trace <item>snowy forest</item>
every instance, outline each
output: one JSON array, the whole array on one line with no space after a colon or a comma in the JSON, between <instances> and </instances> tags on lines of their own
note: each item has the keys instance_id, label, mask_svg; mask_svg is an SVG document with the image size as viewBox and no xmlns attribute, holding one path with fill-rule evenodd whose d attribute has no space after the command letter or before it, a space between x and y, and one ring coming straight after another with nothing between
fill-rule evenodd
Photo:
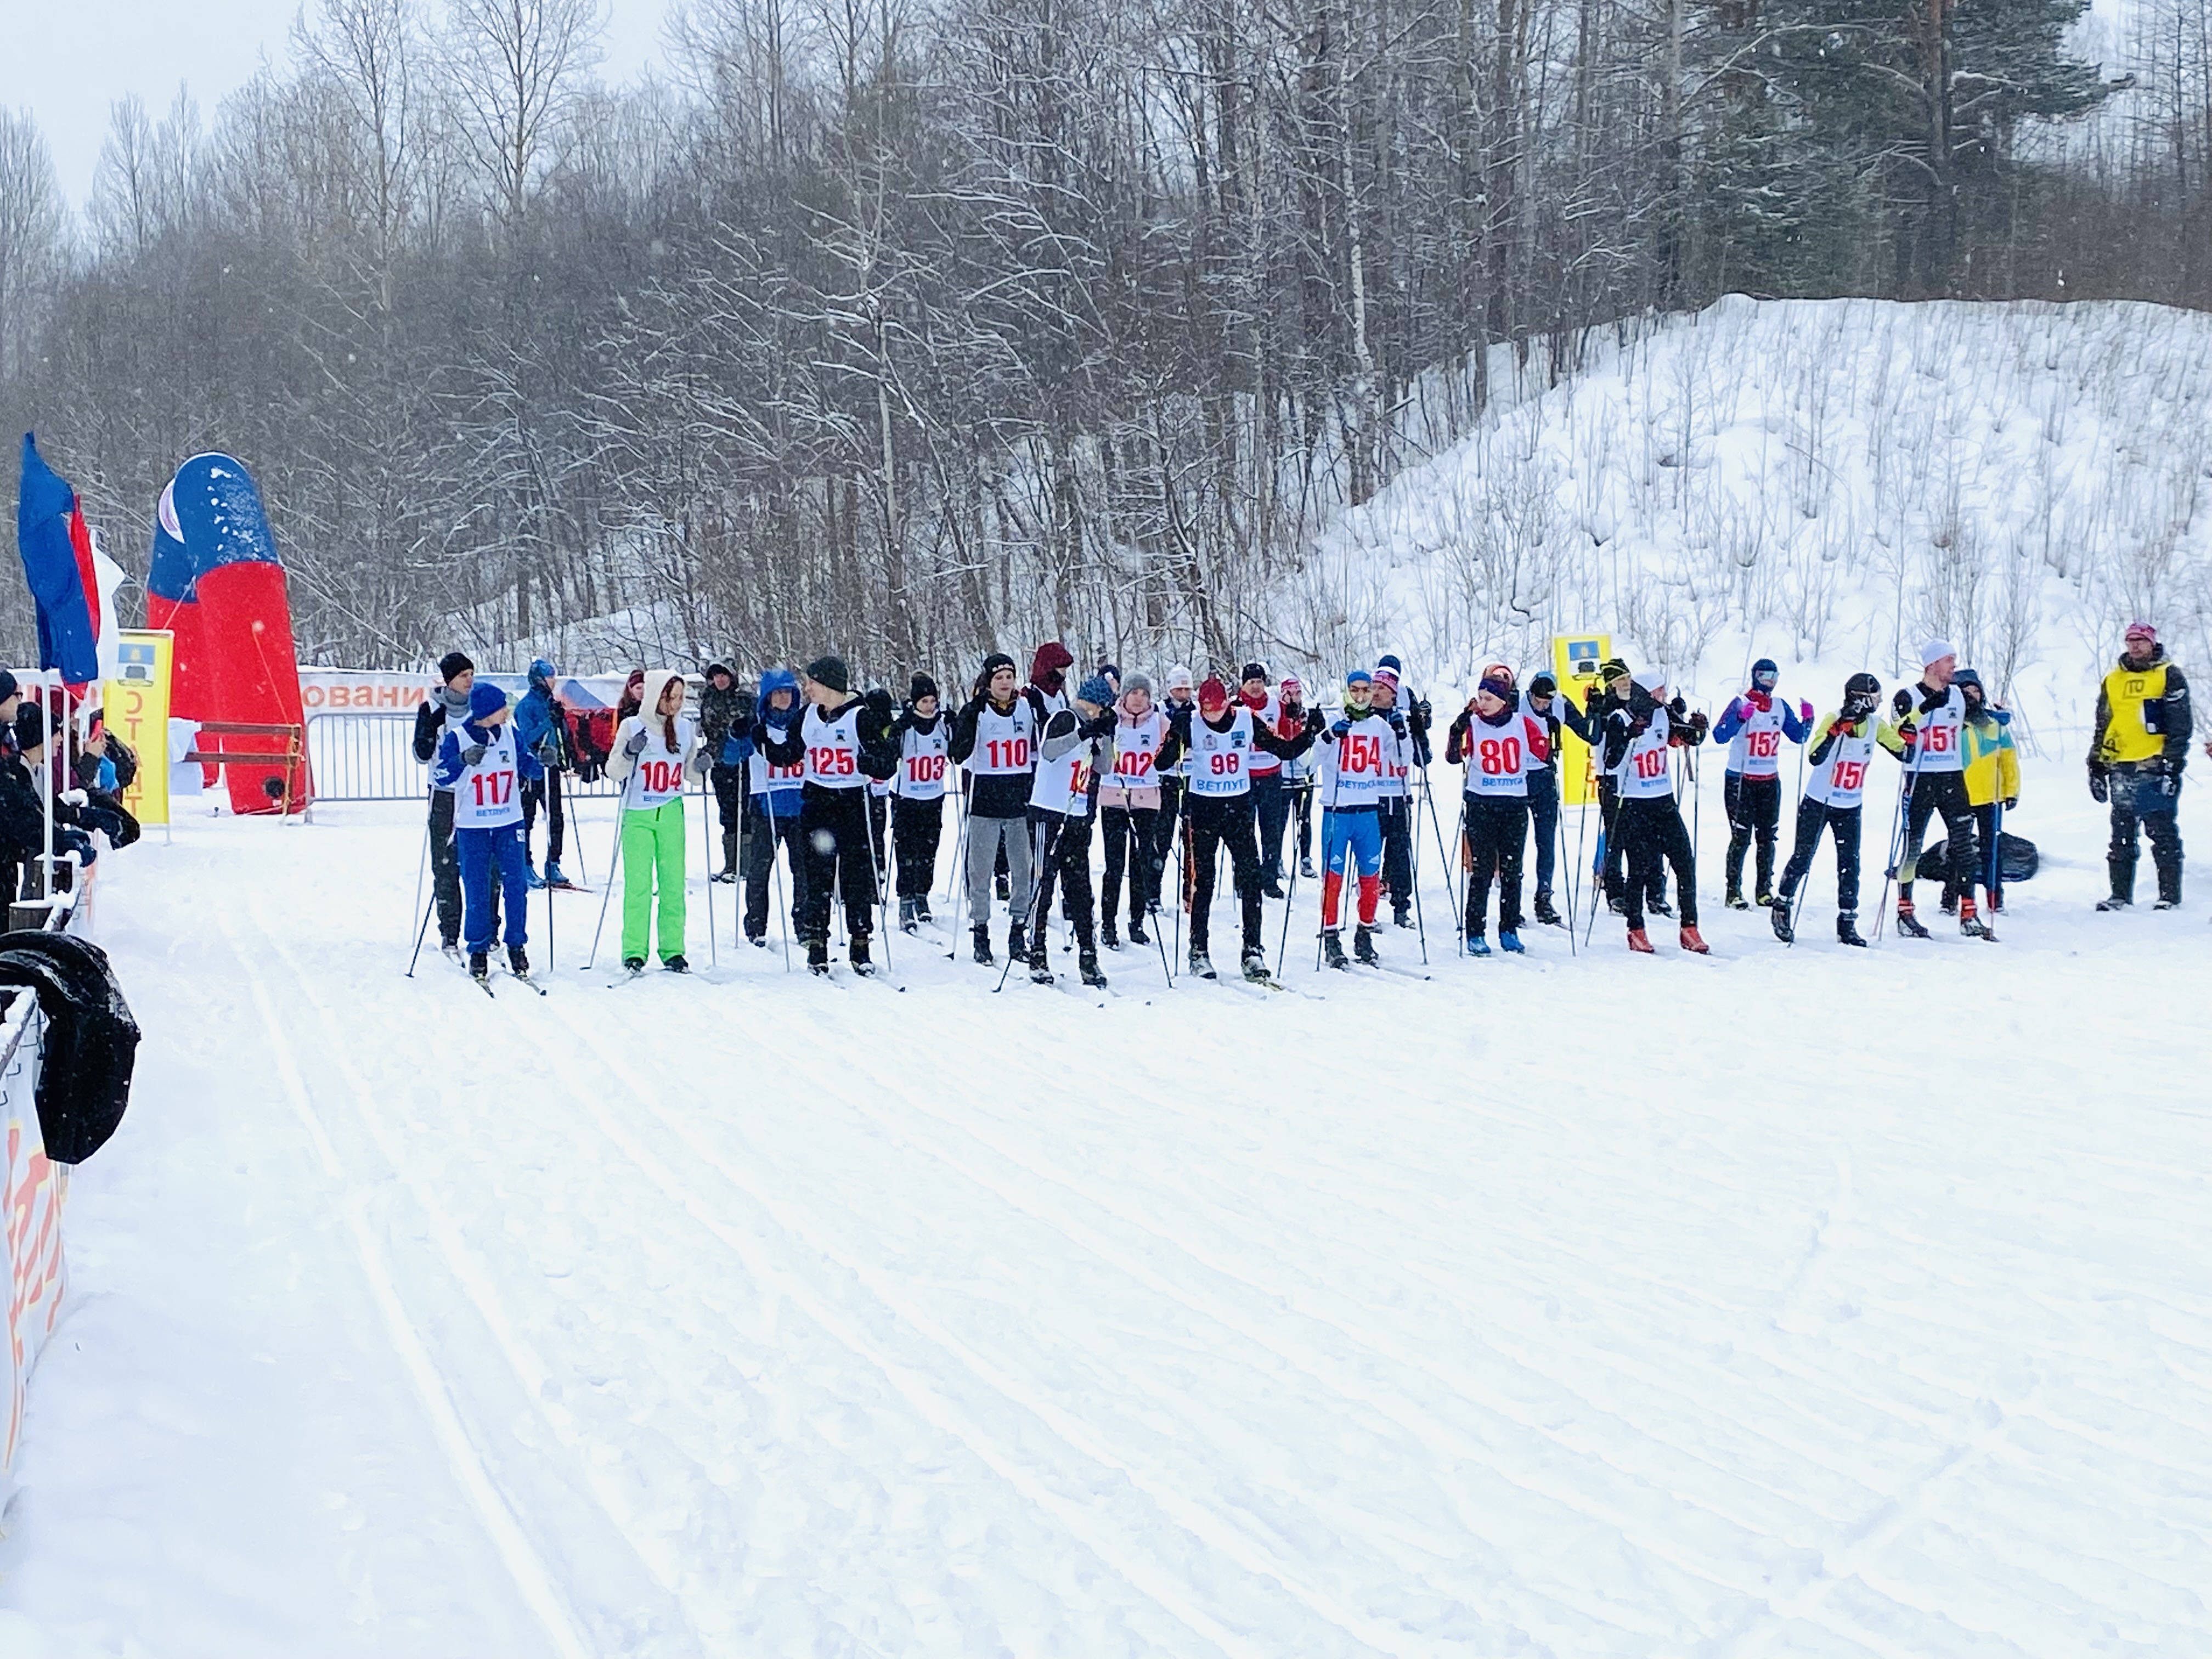
<instances>
[{"instance_id":1,"label":"snowy forest","mask_svg":"<svg viewBox=\"0 0 2212 1659\"><path fill-rule=\"evenodd\" d=\"M397 666L460 642L501 667L583 639L773 660L836 647L872 675L1053 634L1119 653L1176 641L1188 656L1232 662L1297 610L1297 578L1330 524L1477 424L1501 373L1542 384L1655 319L1729 295L2212 301L2212 23L2199 0L2143 0L2111 40L2088 34L2076 0L694 0L668 21L665 79L605 85L593 0L313 0L284 58L216 109L117 103L90 203L65 203L33 123L0 112L0 408L70 476L124 564L143 573L153 502L182 457L221 447L256 469L287 560L302 660ZM15 660L27 654L28 609L7 608Z\"/></svg>"}]
</instances>

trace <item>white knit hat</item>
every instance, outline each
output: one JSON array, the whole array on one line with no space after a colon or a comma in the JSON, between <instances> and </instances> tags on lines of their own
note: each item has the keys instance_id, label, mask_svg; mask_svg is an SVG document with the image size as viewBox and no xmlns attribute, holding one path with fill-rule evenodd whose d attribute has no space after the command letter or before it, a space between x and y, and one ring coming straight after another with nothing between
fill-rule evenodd
<instances>
[{"instance_id":1,"label":"white knit hat","mask_svg":"<svg viewBox=\"0 0 2212 1659\"><path fill-rule=\"evenodd\" d=\"M1939 636L1926 639L1920 647L1920 656L1923 667L1929 666L1947 657L1954 657L1957 654L1955 647L1948 641Z\"/></svg>"}]
</instances>

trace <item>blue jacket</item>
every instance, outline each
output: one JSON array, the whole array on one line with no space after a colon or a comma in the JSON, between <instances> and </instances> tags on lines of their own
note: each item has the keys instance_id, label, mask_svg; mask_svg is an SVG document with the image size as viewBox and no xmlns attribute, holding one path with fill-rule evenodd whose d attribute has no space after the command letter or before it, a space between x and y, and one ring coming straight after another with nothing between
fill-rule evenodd
<instances>
[{"instance_id":1,"label":"blue jacket","mask_svg":"<svg viewBox=\"0 0 2212 1659\"><path fill-rule=\"evenodd\" d=\"M740 732L734 725L720 758L725 766L748 766L760 744L760 734L768 720L769 699L779 690L791 692L793 699L788 715L775 722L781 732L796 725L804 714L804 703L799 699L797 677L787 669L776 668L765 671L761 678L755 719L750 730ZM756 797L763 799L769 817L779 819L799 816L802 799L802 781L796 779L777 781L765 790L753 786L749 775L749 787Z\"/></svg>"},{"instance_id":2,"label":"blue jacket","mask_svg":"<svg viewBox=\"0 0 2212 1659\"><path fill-rule=\"evenodd\" d=\"M1711 732L1711 739L1717 744L1730 743L1747 717L1749 710L1744 698L1741 696L1732 698ZM1773 708L1781 714L1785 737L1792 743L1803 744L1813 731L1812 724L1802 717L1796 704L1777 695L1772 697Z\"/></svg>"},{"instance_id":3,"label":"blue jacket","mask_svg":"<svg viewBox=\"0 0 2212 1659\"><path fill-rule=\"evenodd\" d=\"M531 663L528 690L517 706L513 720L516 732L518 775L526 782L543 780L547 768L538 752L540 744L551 739L556 713L550 687L555 672L551 665L542 659Z\"/></svg>"}]
</instances>

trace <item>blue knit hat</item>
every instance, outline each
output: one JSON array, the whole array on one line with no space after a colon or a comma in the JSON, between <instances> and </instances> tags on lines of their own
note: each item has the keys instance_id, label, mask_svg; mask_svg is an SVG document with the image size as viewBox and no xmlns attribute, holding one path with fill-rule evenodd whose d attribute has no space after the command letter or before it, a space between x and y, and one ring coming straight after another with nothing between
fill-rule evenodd
<instances>
[{"instance_id":1,"label":"blue knit hat","mask_svg":"<svg viewBox=\"0 0 2212 1659\"><path fill-rule=\"evenodd\" d=\"M1347 687L1357 684L1372 684L1372 675L1366 668L1355 666L1345 676L1345 683Z\"/></svg>"},{"instance_id":2,"label":"blue knit hat","mask_svg":"<svg viewBox=\"0 0 2212 1659\"><path fill-rule=\"evenodd\" d=\"M1103 708L1111 705L1116 698L1112 684L1103 674L1094 673L1081 683L1076 694L1079 700Z\"/></svg>"},{"instance_id":3,"label":"blue knit hat","mask_svg":"<svg viewBox=\"0 0 2212 1659\"><path fill-rule=\"evenodd\" d=\"M506 707L507 701L506 693L489 682L479 681L473 685L470 697L470 720L479 721L487 715Z\"/></svg>"}]
</instances>

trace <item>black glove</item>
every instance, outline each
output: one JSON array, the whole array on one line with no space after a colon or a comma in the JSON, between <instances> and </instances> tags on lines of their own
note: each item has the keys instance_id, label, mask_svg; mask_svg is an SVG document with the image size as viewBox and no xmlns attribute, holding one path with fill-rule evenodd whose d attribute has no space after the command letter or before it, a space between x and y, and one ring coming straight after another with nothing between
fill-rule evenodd
<instances>
[{"instance_id":1,"label":"black glove","mask_svg":"<svg viewBox=\"0 0 2212 1659\"><path fill-rule=\"evenodd\" d=\"M2170 799L2178 795L2180 781L2180 769L2172 766L2162 766L2157 775L2160 793Z\"/></svg>"},{"instance_id":2,"label":"black glove","mask_svg":"<svg viewBox=\"0 0 2212 1659\"><path fill-rule=\"evenodd\" d=\"M2105 769L2093 762L2088 768L2088 788L2094 800L2100 805L2109 800L2109 787L2107 773Z\"/></svg>"},{"instance_id":3,"label":"black glove","mask_svg":"<svg viewBox=\"0 0 2212 1659\"><path fill-rule=\"evenodd\" d=\"M1304 728L1309 733L1318 735L1328 725L1327 718L1318 707L1307 710L1304 719Z\"/></svg>"},{"instance_id":4,"label":"black glove","mask_svg":"<svg viewBox=\"0 0 2212 1659\"><path fill-rule=\"evenodd\" d=\"M1919 702L1920 712L1925 714L1947 706L1950 699L1950 690L1947 688L1942 690L1931 690Z\"/></svg>"},{"instance_id":5,"label":"black glove","mask_svg":"<svg viewBox=\"0 0 2212 1659\"><path fill-rule=\"evenodd\" d=\"M1099 714L1079 726L1079 734L1086 738L1102 738L1112 734L1118 722L1118 717L1114 708L1109 705L1101 710Z\"/></svg>"},{"instance_id":6,"label":"black glove","mask_svg":"<svg viewBox=\"0 0 2212 1659\"><path fill-rule=\"evenodd\" d=\"M1471 728L1472 709L1463 709L1454 719L1448 728L1448 735L1454 738L1462 738Z\"/></svg>"},{"instance_id":7,"label":"black glove","mask_svg":"<svg viewBox=\"0 0 2212 1659\"><path fill-rule=\"evenodd\" d=\"M1394 734L1402 738L1407 735L1407 728L1405 720L1398 711L1393 709L1387 712L1386 718Z\"/></svg>"},{"instance_id":8,"label":"black glove","mask_svg":"<svg viewBox=\"0 0 2212 1659\"><path fill-rule=\"evenodd\" d=\"M878 686L871 689L864 695L863 701L866 707L876 714L880 720L886 723L892 718L895 712L895 704L891 695L886 688Z\"/></svg>"},{"instance_id":9,"label":"black glove","mask_svg":"<svg viewBox=\"0 0 2212 1659\"><path fill-rule=\"evenodd\" d=\"M480 742L465 746L461 752L461 757L466 765L474 766L481 763L487 751L487 746ZM639 741L641 747L642 740L641 736Z\"/></svg>"},{"instance_id":10,"label":"black glove","mask_svg":"<svg viewBox=\"0 0 2212 1659\"><path fill-rule=\"evenodd\" d=\"M1899 720L1903 720L1912 712L1913 702L1910 691L1900 688L1894 695L1892 704L1894 714Z\"/></svg>"},{"instance_id":11,"label":"black glove","mask_svg":"<svg viewBox=\"0 0 2212 1659\"><path fill-rule=\"evenodd\" d=\"M1411 708L1408 717L1408 723L1413 732L1425 736L1430 731L1432 721L1432 706L1425 697L1414 701Z\"/></svg>"},{"instance_id":12,"label":"black glove","mask_svg":"<svg viewBox=\"0 0 2212 1659\"><path fill-rule=\"evenodd\" d=\"M1679 717L1686 717L1687 707L1685 700L1681 696L1678 695L1670 699L1667 706L1670 714Z\"/></svg>"}]
</instances>

